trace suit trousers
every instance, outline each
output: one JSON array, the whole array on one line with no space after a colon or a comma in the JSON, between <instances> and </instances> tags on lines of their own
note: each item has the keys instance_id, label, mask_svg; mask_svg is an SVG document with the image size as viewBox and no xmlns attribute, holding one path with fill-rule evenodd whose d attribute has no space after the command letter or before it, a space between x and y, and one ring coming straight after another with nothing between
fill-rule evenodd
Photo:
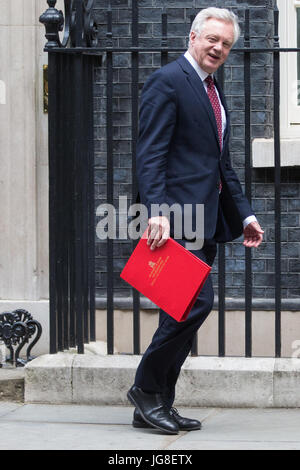
<instances>
[{"instance_id":1,"label":"suit trousers","mask_svg":"<svg viewBox=\"0 0 300 470\"><path fill-rule=\"evenodd\" d=\"M135 385L140 388L145 392L162 394L166 405L171 409L175 396L175 386L180 373L181 368L184 362L191 350L194 338L198 330L208 316L213 307L214 296L211 275L209 275L187 319L183 322L178 322L168 315L164 311L160 310L159 325L152 339L151 343L145 352L137 369L135 379ZM211 266L212 266L216 253L216 242L213 240L205 240L202 249L193 251L196 256ZM185 240L175 240L184 246L185 246Z\"/></svg>"}]
</instances>

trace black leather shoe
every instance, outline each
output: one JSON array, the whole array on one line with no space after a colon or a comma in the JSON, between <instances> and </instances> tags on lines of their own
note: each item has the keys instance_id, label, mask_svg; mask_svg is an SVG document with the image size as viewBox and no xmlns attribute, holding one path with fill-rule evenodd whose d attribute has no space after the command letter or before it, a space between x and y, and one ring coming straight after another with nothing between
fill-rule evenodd
<instances>
[{"instance_id":1,"label":"black leather shoe","mask_svg":"<svg viewBox=\"0 0 300 470\"><path fill-rule=\"evenodd\" d=\"M183 431L187 431L200 430L202 426L200 421L193 419L191 419L180 416L176 408L171 408L169 412L169 413L177 424L178 424L179 429ZM137 408L134 411L133 421L132 423L133 427L140 428L148 428L149 426L143 419Z\"/></svg>"},{"instance_id":2,"label":"black leather shoe","mask_svg":"<svg viewBox=\"0 0 300 470\"><path fill-rule=\"evenodd\" d=\"M130 401L138 410L142 419L151 427L156 428L169 434L178 434L179 430L179 426L175 421L164 404L161 394L155 393L147 393L134 385L133 385L126 395Z\"/></svg>"},{"instance_id":3,"label":"black leather shoe","mask_svg":"<svg viewBox=\"0 0 300 470\"><path fill-rule=\"evenodd\" d=\"M170 413L174 420L178 425L180 429L180 430L191 431L196 430L200 430L202 426L200 421L195 419L191 419L180 416L177 409L173 407L170 409Z\"/></svg>"}]
</instances>

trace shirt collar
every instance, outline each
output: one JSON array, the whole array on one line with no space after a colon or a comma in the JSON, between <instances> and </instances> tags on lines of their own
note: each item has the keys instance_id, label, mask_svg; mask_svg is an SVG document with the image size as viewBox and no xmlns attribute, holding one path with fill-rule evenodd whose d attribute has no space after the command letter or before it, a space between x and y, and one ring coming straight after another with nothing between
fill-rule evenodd
<instances>
[{"instance_id":1,"label":"shirt collar","mask_svg":"<svg viewBox=\"0 0 300 470\"><path fill-rule=\"evenodd\" d=\"M203 82L205 81L209 74L202 69L194 58L190 53L188 50L187 50L184 55L184 56L189 62L195 70ZM210 75L213 77L213 74Z\"/></svg>"}]
</instances>

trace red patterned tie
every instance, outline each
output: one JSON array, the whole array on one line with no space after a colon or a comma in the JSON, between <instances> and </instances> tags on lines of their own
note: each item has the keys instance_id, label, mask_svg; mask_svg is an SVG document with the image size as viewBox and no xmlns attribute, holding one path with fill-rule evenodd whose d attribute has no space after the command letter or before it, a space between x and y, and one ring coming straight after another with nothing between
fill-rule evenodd
<instances>
[{"instance_id":1,"label":"red patterned tie","mask_svg":"<svg viewBox=\"0 0 300 470\"><path fill-rule=\"evenodd\" d=\"M213 79L210 74L205 80L207 84L207 93L211 103L214 112L217 125L218 133L219 138L220 150L222 150L222 119L221 108L219 100L216 91Z\"/></svg>"}]
</instances>

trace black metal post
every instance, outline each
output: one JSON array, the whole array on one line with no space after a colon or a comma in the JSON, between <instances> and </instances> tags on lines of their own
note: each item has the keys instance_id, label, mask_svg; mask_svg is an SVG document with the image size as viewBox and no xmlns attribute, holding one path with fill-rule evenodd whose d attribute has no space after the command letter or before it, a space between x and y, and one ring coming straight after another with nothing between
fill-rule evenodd
<instances>
[{"instance_id":1,"label":"black metal post","mask_svg":"<svg viewBox=\"0 0 300 470\"><path fill-rule=\"evenodd\" d=\"M88 294L90 323L90 341L96 341L95 294L95 222L94 218L95 214L94 174L94 118L93 120L94 112L94 90L93 86L94 82L94 57L88 57L89 64L87 68L88 73L87 80L91 85L91 86L87 88L88 97L87 102L90 103L91 111L88 115L87 121L88 145L89 152L88 159L88 261L89 259L88 268Z\"/></svg>"},{"instance_id":2,"label":"black metal post","mask_svg":"<svg viewBox=\"0 0 300 470\"><path fill-rule=\"evenodd\" d=\"M135 203L137 198L136 158L136 149L138 137L138 126L139 104L139 51L131 52L131 62L132 66L131 73L131 92L132 108L131 112L132 120L132 194L132 202ZM133 304L133 337L134 341L133 348L134 354L140 354L140 293L136 290L132 288ZM138 29L139 23L139 9L138 2L132 2L132 47L138 47L139 43L139 33ZM132 244L133 250L137 243L134 239Z\"/></svg>"},{"instance_id":3,"label":"black metal post","mask_svg":"<svg viewBox=\"0 0 300 470\"><path fill-rule=\"evenodd\" d=\"M219 243L218 246L218 353L220 357L225 357L225 350L226 346L225 342L226 334L226 322L225 313L226 309L225 304L225 296L226 274L225 243ZM220 85L223 90L224 86L224 66L221 66L218 70L217 77Z\"/></svg>"},{"instance_id":4,"label":"black metal post","mask_svg":"<svg viewBox=\"0 0 300 470\"><path fill-rule=\"evenodd\" d=\"M273 54L274 60L273 64L274 68L274 150L275 180L275 357L281 357L281 165L280 142L280 63L279 40L278 30L279 26L279 12L277 6L275 6L274 15L274 50Z\"/></svg>"},{"instance_id":5,"label":"black metal post","mask_svg":"<svg viewBox=\"0 0 300 470\"><path fill-rule=\"evenodd\" d=\"M56 55L49 52L48 57L48 86L49 94L48 107L49 125L48 129L49 135L49 189L48 193L49 201L49 280L49 298L50 320L50 354L56 353L58 349L57 332L57 310L56 305L57 301L56 290L57 283L56 278L56 244L55 240L56 230L56 211L57 203L56 198L57 194L56 185L56 146L57 124L56 116L57 104L57 92L58 88L57 84L56 65Z\"/></svg>"},{"instance_id":6,"label":"black metal post","mask_svg":"<svg viewBox=\"0 0 300 470\"><path fill-rule=\"evenodd\" d=\"M107 75L106 88L106 129L107 151L107 204L113 204L113 124L113 59L112 52L108 51L106 55L106 71ZM113 292L114 288L113 269L113 240L108 237L107 240L107 354L113 354L114 350L114 313ZM108 25L107 37L110 41L112 38L112 12L110 3L109 1L108 13L107 11Z\"/></svg>"},{"instance_id":7,"label":"black metal post","mask_svg":"<svg viewBox=\"0 0 300 470\"><path fill-rule=\"evenodd\" d=\"M245 12L245 22L244 45L245 49L244 56L244 84L245 106L245 194L251 205L252 196L251 192L252 188L251 149L251 55L247 50L250 46L250 27L249 8ZM245 357L251 357L252 353L252 256L250 248L245 247Z\"/></svg>"},{"instance_id":8,"label":"black metal post","mask_svg":"<svg viewBox=\"0 0 300 470\"><path fill-rule=\"evenodd\" d=\"M76 337L78 353L84 353L83 317L83 297L82 293L83 283L83 255L82 251L83 237L82 223L83 217L82 171L83 173L82 161L83 153L82 136L82 132L74 133L74 143L75 187L74 199L75 209L75 264L76 268L75 273L75 301L76 323ZM83 125L82 106L83 104L81 100L83 83L82 58L82 54L74 54L74 81L76 85L74 91L74 123L77 130L82 129ZM82 47L82 34L81 30L82 20L82 15L81 0L75 0L76 7L75 28L75 47Z\"/></svg>"}]
</instances>

